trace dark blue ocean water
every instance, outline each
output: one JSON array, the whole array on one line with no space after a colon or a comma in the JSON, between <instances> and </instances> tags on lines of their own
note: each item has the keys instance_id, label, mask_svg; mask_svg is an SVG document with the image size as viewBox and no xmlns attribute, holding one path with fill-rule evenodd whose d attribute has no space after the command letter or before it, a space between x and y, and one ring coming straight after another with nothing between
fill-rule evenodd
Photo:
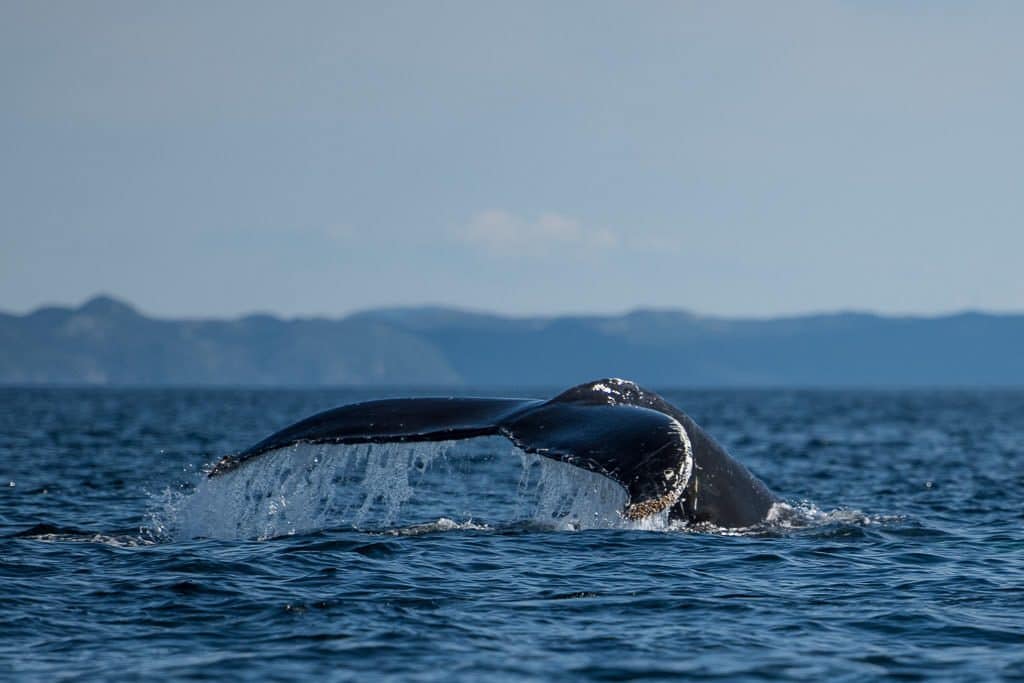
<instances>
[{"instance_id":1,"label":"dark blue ocean water","mask_svg":"<svg viewBox=\"0 0 1024 683\"><path fill-rule=\"evenodd\" d=\"M408 391L54 390L0 389L0 678L23 680L252 679L550 680L701 679L756 680L1023 680L1024 671L1024 392L666 391L664 395L689 413L793 507L780 522L745 532L697 532L650 523L651 529L620 528L613 514L620 492L587 474L525 458L495 439L455 447L303 449L213 487L200 468L302 416L342 403Z\"/></svg>"}]
</instances>

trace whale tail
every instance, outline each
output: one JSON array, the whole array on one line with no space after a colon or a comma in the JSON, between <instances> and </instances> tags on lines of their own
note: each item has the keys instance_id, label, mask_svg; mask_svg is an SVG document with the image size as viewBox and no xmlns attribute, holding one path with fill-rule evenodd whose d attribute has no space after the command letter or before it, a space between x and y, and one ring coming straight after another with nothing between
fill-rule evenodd
<instances>
[{"instance_id":1,"label":"whale tail","mask_svg":"<svg viewBox=\"0 0 1024 683\"><path fill-rule=\"evenodd\" d=\"M521 450L567 463L612 479L625 489L629 498L621 514L628 519L639 519L672 508L674 516L698 522L707 521L724 526L748 526L762 520L775 500L767 488L704 433L690 418L656 394L625 380L607 379L576 386L547 401L509 398L409 398L380 400L343 406L314 415L280 431L236 455L224 457L208 474L217 477L255 459L299 443L336 444L443 441L494 435L504 435Z\"/></svg>"}]
</instances>

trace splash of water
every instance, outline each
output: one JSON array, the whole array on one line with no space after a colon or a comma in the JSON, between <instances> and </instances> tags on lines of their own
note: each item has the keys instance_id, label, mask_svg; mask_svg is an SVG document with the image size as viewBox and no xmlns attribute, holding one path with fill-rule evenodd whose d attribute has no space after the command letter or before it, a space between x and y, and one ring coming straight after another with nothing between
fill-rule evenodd
<instances>
[{"instance_id":1,"label":"splash of water","mask_svg":"<svg viewBox=\"0 0 1024 683\"><path fill-rule=\"evenodd\" d=\"M154 498L142 538L162 540L195 538L264 539L331 528L351 528L406 535L455 530L479 531L525 524L533 528L554 530L623 529L733 535L787 534L833 526L867 526L895 520L854 510L823 511L810 503L777 503L763 523L739 529L668 521L668 510L641 520L626 520L620 513L628 500L624 488L608 478L551 459L519 451L500 438L471 441L347 446L331 445L297 445L266 455L217 477L200 479L190 491L167 491Z\"/></svg>"},{"instance_id":2,"label":"splash of water","mask_svg":"<svg viewBox=\"0 0 1024 683\"><path fill-rule=\"evenodd\" d=\"M780 502L775 504L769 512L764 524L776 529L798 529L833 525L856 526L864 526L881 525L903 521L906 517L899 515L871 514L855 509L840 508L829 510L823 510L809 500L795 503Z\"/></svg>"},{"instance_id":3,"label":"splash of water","mask_svg":"<svg viewBox=\"0 0 1024 683\"><path fill-rule=\"evenodd\" d=\"M722 527L709 523L692 524L680 521L669 524L669 530L673 531L731 536L770 536L787 535L804 531L813 531L831 527L864 527L898 522L905 520L903 516L869 514L859 510L840 508L826 511L807 501L793 503L780 500L772 506L764 520L758 524L746 527Z\"/></svg>"},{"instance_id":4,"label":"splash of water","mask_svg":"<svg viewBox=\"0 0 1024 683\"><path fill-rule=\"evenodd\" d=\"M522 472L519 483L517 501L526 508L524 516L537 525L560 530L575 530L605 528L623 528L645 530L659 530L667 527L668 510L641 520L627 520L620 513L628 501L627 493L620 485L606 477L537 455L521 453Z\"/></svg>"},{"instance_id":5,"label":"splash of water","mask_svg":"<svg viewBox=\"0 0 1024 683\"><path fill-rule=\"evenodd\" d=\"M149 515L149 528L160 538L260 539L346 526L363 529L422 529L426 520L438 520L429 527L434 530L491 528L524 521L542 528L566 530L605 528L662 529L667 527L667 513L637 521L625 520L619 513L628 499L625 490L611 479L546 458L522 453L501 440L484 440L406 444L328 445L296 445L259 458L225 474L200 480L192 491L183 493L164 492Z\"/></svg>"}]
</instances>

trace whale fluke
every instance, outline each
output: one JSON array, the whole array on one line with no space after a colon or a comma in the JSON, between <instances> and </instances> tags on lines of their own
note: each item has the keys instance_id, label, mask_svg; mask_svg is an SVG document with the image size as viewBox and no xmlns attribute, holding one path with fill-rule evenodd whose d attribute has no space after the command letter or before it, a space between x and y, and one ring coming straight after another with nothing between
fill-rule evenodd
<instances>
[{"instance_id":1,"label":"whale fluke","mask_svg":"<svg viewBox=\"0 0 1024 683\"><path fill-rule=\"evenodd\" d=\"M612 479L625 489L629 497L622 516L636 520L670 508L672 518L727 527L748 526L762 522L777 498L741 464L733 459L682 411L630 381L606 379L576 386L547 401L510 398L408 398L379 400L342 406L312 416L283 429L242 452L221 459L208 474L214 478L257 458L296 444L348 444L455 440L492 435L504 435L522 450L567 463Z\"/></svg>"}]
</instances>

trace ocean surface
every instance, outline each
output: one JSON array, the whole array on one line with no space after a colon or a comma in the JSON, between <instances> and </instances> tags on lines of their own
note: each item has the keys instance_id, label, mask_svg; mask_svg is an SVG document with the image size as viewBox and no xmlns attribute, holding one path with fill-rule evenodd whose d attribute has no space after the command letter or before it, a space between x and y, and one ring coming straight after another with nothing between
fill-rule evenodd
<instances>
[{"instance_id":1,"label":"ocean surface","mask_svg":"<svg viewBox=\"0 0 1024 683\"><path fill-rule=\"evenodd\" d=\"M520 453L499 439L403 447L301 447L208 481L202 468L315 411L356 400L436 392L385 390L161 390L0 388L0 679L9 680L522 680L724 679L729 680L1024 680L1024 391L663 391L789 503L775 521L749 530L693 530L658 519L628 525L615 514L624 493L604 478ZM463 390L459 394L549 396L553 390Z\"/></svg>"}]
</instances>

